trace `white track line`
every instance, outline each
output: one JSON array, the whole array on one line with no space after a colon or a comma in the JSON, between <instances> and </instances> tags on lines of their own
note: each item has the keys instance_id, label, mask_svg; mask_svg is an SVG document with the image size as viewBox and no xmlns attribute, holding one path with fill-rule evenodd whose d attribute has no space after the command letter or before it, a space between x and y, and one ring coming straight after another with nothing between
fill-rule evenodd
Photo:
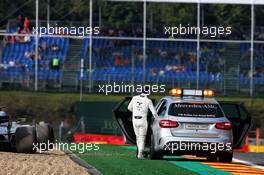
<instances>
[{"instance_id":1,"label":"white track line","mask_svg":"<svg viewBox=\"0 0 264 175\"><path fill-rule=\"evenodd\" d=\"M252 166L260 169L264 170L264 166L262 166L255 164L251 162L246 161L234 158L233 159L234 161L240 163Z\"/></svg>"}]
</instances>

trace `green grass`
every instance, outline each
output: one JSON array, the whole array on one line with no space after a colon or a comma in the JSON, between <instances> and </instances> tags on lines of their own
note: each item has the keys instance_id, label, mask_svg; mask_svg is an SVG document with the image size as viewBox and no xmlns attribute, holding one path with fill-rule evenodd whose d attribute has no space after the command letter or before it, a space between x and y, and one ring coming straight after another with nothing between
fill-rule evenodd
<instances>
[{"instance_id":1,"label":"green grass","mask_svg":"<svg viewBox=\"0 0 264 175\"><path fill-rule=\"evenodd\" d=\"M167 161L161 160L137 160L135 156L136 155L136 151L132 149L126 149L119 146L107 145L99 145L100 149L97 151L86 151L85 153L81 154L76 153L78 156L93 166L104 175L153 175L170 174L191 175L195 175L196 173L172 164Z\"/></svg>"}]
</instances>

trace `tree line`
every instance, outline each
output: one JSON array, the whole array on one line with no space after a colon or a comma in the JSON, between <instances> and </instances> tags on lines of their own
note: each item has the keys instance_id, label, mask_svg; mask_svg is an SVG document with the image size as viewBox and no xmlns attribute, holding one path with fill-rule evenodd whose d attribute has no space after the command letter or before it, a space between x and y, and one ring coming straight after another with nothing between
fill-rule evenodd
<instances>
[{"instance_id":1,"label":"tree line","mask_svg":"<svg viewBox=\"0 0 264 175\"><path fill-rule=\"evenodd\" d=\"M93 7L93 20L94 24L118 28L125 28L130 25L137 25L142 26L143 8L143 2L108 2L104 0L94 0ZM187 25L187 24L194 25L198 22L196 20L197 14L197 4L171 3L147 3L147 25L155 28L162 25L175 25L180 23ZM251 9L250 5L242 5L206 4L201 6L201 24L206 25L230 25L238 27L243 26L250 26L251 20ZM89 24L89 0L50 0L50 19L58 21L76 21L82 24ZM9 19L15 19L19 15L26 16L31 19L35 19L35 0L18 0L14 1L4 0L0 0L0 22L1 28L5 27ZM47 20L47 4L48 0L39 0L39 18L43 20ZM264 22L261 17L264 15L264 10L263 6L256 6L255 11L256 26L264 26Z\"/></svg>"}]
</instances>

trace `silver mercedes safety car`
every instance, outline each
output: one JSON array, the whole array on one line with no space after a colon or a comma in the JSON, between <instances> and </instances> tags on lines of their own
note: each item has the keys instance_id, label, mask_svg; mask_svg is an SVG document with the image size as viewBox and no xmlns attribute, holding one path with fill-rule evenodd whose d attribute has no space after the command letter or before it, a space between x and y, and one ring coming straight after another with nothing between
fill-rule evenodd
<instances>
[{"instance_id":1,"label":"silver mercedes safety car","mask_svg":"<svg viewBox=\"0 0 264 175\"><path fill-rule=\"evenodd\" d=\"M172 89L170 92L170 96L166 96L158 101L155 106L158 114L158 118L153 118L149 112L149 124L148 133L146 139L146 149L145 153L148 154L151 159L161 159L165 155L185 155L187 154L199 156L206 156L209 160L214 161L218 160L222 162L231 162L233 157L233 148L240 148L251 125L251 118L243 105L243 104L235 102L219 102L211 96L215 93L211 90ZM131 113L126 109L132 97L127 97L113 109L114 117L118 124L128 143L136 144L136 140L132 124Z\"/></svg>"}]
</instances>

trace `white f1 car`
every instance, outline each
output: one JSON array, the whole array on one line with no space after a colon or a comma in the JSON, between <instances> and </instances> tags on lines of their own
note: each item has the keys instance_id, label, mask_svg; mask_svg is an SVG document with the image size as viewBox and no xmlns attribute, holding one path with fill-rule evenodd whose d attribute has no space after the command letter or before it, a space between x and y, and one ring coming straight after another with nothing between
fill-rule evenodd
<instances>
[{"instance_id":1,"label":"white f1 car","mask_svg":"<svg viewBox=\"0 0 264 175\"><path fill-rule=\"evenodd\" d=\"M19 153L33 153L37 152L36 145L46 145L44 144L38 144L41 143L54 143L54 136L53 129L50 124L49 124L42 122L41 123L32 125L22 124L18 121L13 121L11 117L4 111L4 107L0 107L0 149L2 150L15 151Z\"/></svg>"}]
</instances>

